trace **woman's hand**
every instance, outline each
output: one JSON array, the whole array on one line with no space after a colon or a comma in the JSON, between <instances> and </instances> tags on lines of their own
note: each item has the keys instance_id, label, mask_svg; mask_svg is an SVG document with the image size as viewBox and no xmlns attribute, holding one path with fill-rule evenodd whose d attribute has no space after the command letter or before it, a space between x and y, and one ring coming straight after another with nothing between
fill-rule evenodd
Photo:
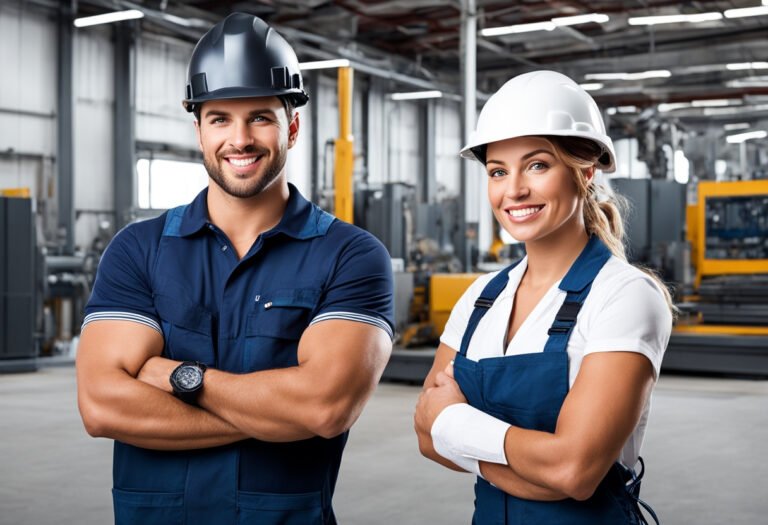
<instances>
[{"instance_id":1,"label":"woman's hand","mask_svg":"<svg viewBox=\"0 0 768 525\"><path fill-rule=\"evenodd\" d=\"M419 397L414 418L417 433L424 433L429 435L435 420L442 411L448 406L459 403L466 403L467 401L460 388L453 376L453 368L452 363L447 365L444 371L438 373L435 379L436 386L425 389Z\"/></svg>"}]
</instances>

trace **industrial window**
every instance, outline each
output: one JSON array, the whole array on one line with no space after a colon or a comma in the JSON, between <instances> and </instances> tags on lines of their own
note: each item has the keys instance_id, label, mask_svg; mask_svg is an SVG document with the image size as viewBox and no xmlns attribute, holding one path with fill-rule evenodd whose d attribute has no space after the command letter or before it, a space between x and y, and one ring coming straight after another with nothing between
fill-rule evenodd
<instances>
[{"instance_id":1,"label":"industrial window","mask_svg":"<svg viewBox=\"0 0 768 525\"><path fill-rule=\"evenodd\" d=\"M145 159L137 160L137 171L138 207L144 209L166 209L191 202L194 198L208 184L208 175L203 165L199 162L178 161L159 159Z\"/></svg>"}]
</instances>

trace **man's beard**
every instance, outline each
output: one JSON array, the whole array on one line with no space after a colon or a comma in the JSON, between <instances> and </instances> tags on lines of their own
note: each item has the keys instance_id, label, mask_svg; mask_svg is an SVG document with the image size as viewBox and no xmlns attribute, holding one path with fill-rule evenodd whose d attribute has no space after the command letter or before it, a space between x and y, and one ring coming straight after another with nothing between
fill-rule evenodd
<instances>
[{"instance_id":1,"label":"man's beard","mask_svg":"<svg viewBox=\"0 0 768 525\"><path fill-rule=\"evenodd\" d=\"M224 192L231 196L239 198L249 198L258 195L268 187L280 176L286 161L287 151L285 147L281 146L276 157L272 161L261 168L263 174L256 179L238 180L229 179L224 175L221 164L227 161L223 158L228 155L243 154L253 154L263 156L258 162L263 162L269 152L264 148L260 148L250 145L239 151L230 150L218 156L214 154L212 159L205 154L203 161L205 167L209 175ZM237 182L244 182L238 185Z\"/></svg>"}]
</instances>

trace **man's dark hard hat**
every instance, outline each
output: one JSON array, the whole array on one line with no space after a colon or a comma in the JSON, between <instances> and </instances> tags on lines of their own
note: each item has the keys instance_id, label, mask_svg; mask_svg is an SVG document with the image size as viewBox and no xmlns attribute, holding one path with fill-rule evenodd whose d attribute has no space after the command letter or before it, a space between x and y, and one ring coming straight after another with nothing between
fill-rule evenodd
<instances>
[{"instance_id":1,"label":"man's dark hard hat","mask_svg":"<svg viewBox=\"0 0 768 525\"><path fill-rule=\"evenodd\" d=\"M210 29L199 41L193 51L187 71L186 97L182 103L188 112L196 111L204 101L269 96L276 96L288 99L294 107L302 106L308 102L295 52L282 36L258 17L243 13L233 13Z\"/></svg>"}]
</instances>

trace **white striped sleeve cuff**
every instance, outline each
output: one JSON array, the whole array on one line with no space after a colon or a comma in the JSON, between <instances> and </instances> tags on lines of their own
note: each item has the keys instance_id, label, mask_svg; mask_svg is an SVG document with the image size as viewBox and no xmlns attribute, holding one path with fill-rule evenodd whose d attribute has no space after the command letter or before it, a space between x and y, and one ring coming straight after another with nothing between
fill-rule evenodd
<instances>
[{"instance_id":1,"label":"white striped sleeve cuff","mask_svg":"<svg viewBox=\"0 0 768 525\"><path fill-rule=\"evenodd\" d=\"M310 326L319 322L334 319L346 320L360 322L376 326L384 330L393 341L394 335L391 327L386 321L378 317L355 312L341 311L335 311L333 312L326 312L317 316L310 322Z\"/></svg>"},{"instance_id":2,"label":"white striped sleeve cuff","mask_svg":"<svg viewBox=\"0 0 768 525\"><path fill-rule=\"evenodd\" d=\"M153 319L149 317L131 312L101 311L88 314L84 319L81 330L88 324L94 321L107 320L130 321L142 324L154 329L162 334L161 326Z\"/></svg>"}]
</instances>

